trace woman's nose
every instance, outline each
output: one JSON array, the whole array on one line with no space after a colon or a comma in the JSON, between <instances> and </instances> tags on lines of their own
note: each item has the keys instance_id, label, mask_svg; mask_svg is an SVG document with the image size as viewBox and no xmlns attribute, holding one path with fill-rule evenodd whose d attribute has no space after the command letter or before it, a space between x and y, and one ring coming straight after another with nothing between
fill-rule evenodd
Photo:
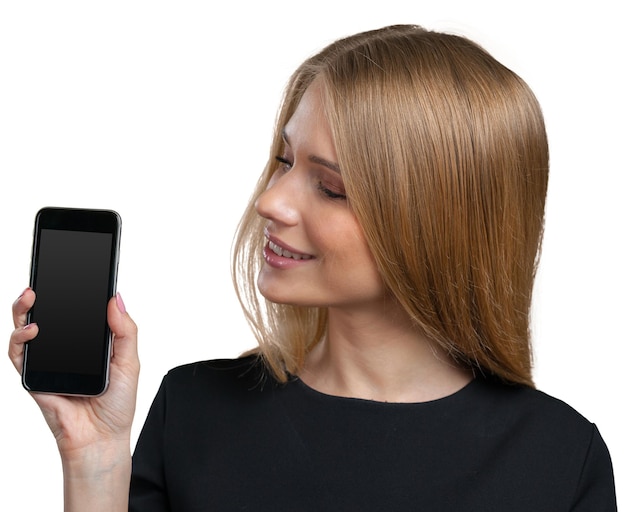
<instances>
[{"instance_id":1,"label":"woman's nose","mask_svg":"<svg viewBox=\"0 0 626 512\"><path fill-rule=\"evenodd\" d=\"M298 179L293 169L285 174L278 170L271 179L266 189L257 199L255 203L255 207L258 214L269 220L287 225L293 225L297 224L299 217L299 202L302 200L298 183Z\"/></svg>"}]
</instances>

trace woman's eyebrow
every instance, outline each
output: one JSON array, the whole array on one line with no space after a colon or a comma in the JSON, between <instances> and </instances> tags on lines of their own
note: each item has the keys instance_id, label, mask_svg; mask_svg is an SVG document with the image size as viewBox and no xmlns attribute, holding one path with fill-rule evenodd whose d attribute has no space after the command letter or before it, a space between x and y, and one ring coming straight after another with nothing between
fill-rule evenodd
<instances>
[{"instance_id":1,"label":"woman's eyebrow","mask_svg":"<svg viewBox=\"0 0 626 512\"><path fill-rule=\"evenodd\" d=\"M317 156L315 155L309 155L308 160L313 163L324 166L331 170L340 174L341 173L340 168L338 164ZM282 137L285 143L290 146L291 145L285 128L281 130Z\"/></svg>"},{"instance_id":2,"label":"woman's eyebrow","mask_svg":"<svg viewBox=\"0 0 626 512\"><path fill-rule=\"evenodd\" d=\"M326 167L335 172L340 173L340 169L338 164L335 163L314 155L309 155L307 159L313 163L314 163L325 166Z\"/></svg>"}]
</instances>

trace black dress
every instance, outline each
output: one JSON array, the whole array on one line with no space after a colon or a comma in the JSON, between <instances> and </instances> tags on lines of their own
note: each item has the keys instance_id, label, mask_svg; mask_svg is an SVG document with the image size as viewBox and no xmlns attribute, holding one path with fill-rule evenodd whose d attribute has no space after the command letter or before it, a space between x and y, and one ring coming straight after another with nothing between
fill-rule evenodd
<instances>
[{"instance_id":1,"label":"black dress","mask_svg":"<svg viewBox=\"0 0 626 512\"><path fill-rule=\"evenodd\" d=\"M276 384L253 356L241 359L200 362L172 369L164 379L139 438L133 458L130 510L146 512L173 511L313 511L554 512L564 511L607 512L617 510L610 454L596 427L563 402L528 387L507 385L479 377L452 396L424 403L397 404L330 396L317 392L295 378L285 385Z\"/></svg>"}]
</instances>

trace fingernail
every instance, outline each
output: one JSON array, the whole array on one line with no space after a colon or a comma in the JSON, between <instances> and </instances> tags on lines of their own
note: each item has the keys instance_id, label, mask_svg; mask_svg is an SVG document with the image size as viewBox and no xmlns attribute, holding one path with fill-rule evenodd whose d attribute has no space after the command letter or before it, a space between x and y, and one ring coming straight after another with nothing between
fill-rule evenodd
<instances>
[{"instance_id":1,"label":"fingernail","mask_svg":"<svg viewBox=\"0 0 626 512\"><path fill-rule=\"evenodd\" d=\"M119 292L116 295L116 301L118 309L124 314L126 313L126 308L122 298Z\"/></svg>"},{"instance_id":2,"label":"fingernail","mask_svg":"<svg viewBox=\"0 0 626 512\"><path fill-rule=\"evenodd\" d=\"M37 324L35 323L30 323L26 325L23 328L23 330L27 330L34 326L35 325Z\"/></svg>"}]
</instances>

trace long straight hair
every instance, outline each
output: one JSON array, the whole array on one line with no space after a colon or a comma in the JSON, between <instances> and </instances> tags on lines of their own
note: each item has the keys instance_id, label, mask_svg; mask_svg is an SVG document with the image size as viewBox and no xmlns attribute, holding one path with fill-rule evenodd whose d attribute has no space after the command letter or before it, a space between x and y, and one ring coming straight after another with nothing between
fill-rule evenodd
<instances>
[{"instance_id":1,"label":"long straight hair","mask_svg":"<svg viewBox=\"0 0 626 512\"><path fill-rule=\"evenodd\" d=\"M255 280L262 265L263 221L254 210L254 201L264 191L276 167L275 156L283 152L282 129L293 114L305 90L314 79L321 82L325 114L329 122L349 204L361 226L384 283L423 333L445 350L458 364L509 382L533 386L530 329L530 307L543 230L545 200L548 181L548 144L541 110L535 96L525 82L472 41L459 36L430 31L414 25L400 25L364 32L336 41L306 61L291 75L277 120L269 158L252 199L240 223L234 245L232 272L238 295L258 341L259 353L280 382L299 372L309 350L324 337L327 325L326 309L273 304L259 295Z\"/></svg>"}]
</instances>

